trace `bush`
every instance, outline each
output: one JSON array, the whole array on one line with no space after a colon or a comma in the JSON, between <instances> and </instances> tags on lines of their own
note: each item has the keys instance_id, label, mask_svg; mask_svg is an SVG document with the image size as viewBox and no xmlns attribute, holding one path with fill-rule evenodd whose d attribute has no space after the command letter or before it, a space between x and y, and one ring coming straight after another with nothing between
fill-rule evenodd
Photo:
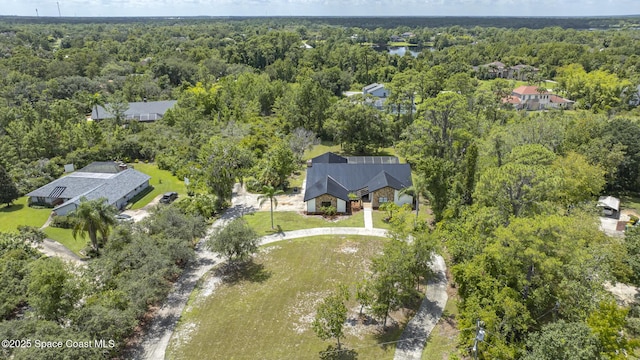
<instances>
[{"instance_id":1,"label":"bush","mask_svg":"<svg viewBox=\"0 0 640 360\"><path fill-rule=\"evenodd\" d=\"M320 208L321 213L326 217L330 217L328 218L334 217L337 213L337 209L333 206L326 206Z\"/></svg>"},{"instance_id":2,"label":"bush","mask_svg":"<svg viewBox=\"0 0 640 360\"><path fill-rule=\"evenodd\" d=\"M75 218L69 216L59 215L54 217L53 218L51 224L52 227L67 229L70 229L74 227L75 223Z\"/></svg>"}]
</instances>

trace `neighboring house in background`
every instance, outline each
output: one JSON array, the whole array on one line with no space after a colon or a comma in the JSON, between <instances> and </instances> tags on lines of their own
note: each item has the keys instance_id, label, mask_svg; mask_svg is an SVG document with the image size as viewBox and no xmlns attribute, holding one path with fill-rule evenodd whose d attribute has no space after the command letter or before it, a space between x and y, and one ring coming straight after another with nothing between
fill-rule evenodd
<instances>
[{"instance_id":1,"label":"neighboring house in background","mask_svg":"<svg viewBox=\"0 0 640 360\"><path fill-rule=\"evenodd\" d=\"M386 98L390 95L387 89L386 90L383 84L374 83L369 85L368 85L363 88L363 95L369 95L380 98Z\"/></svg>"},{"instance_id":2,"label":"neighboring house in background","mask_svg":"<svg viewBox=\"0 0 640 360\"><path fill-rule=\"evenodd\" d=\"M153 122L162 118L168 109L172 108L177 102L176 100L168 100L166 101L152 101L134 102L128 103L129 107L123 114L125 120L135 120L139 122ZM111 119L115 118L115 115L106 110L103 106L97 106L97 113L95 108L92 109L91 118L93 120L98 120ZM108 108L108 104L104 105Z\"/></svg>"},{"instance_id":3,"label":"neighboring house in background","mask_svg":"<svg viewBox=\"0 0 640 360\"><path fill-rule=\"evenodd\" d=\"M126 203L149 186L149 176L131 168L111 162L95 162L82 169L62 177L27 194L30 204L45 204L54 207L53 212L57 215L65 215L77 208L82 197L91 200L101 198L106 198L108 203L119 209L123 209Z\"/></svg>"},{"instance_id":4,"label":"neighboring house in background","mask_svg":"<svg viewBox=\"0 0 640 360\"><path fill-rule=\"evenodd\" d=\"M513 66L508 66L501 62L496 61L491 63L473 67L474 71L479 74L479 77L483 79L490 79L499 78L526 81L530 77L539 74L539 69L532 66L521 64Z\"/></svg>"},{"instance_id":5,"label":"neighboring house in background","mask_svg":"<svg viewBox=\"0 0 640 360\"><path fill-rule=\"evenodd\" d=\"M556 95L543 88L535 86L520 86L512 91L511 95L503 99L503 102L511 104L518 110L530 110L561 109L567 109L573 107L574 101Z\"/></svg>"},{"instance_id":6,"label":"neighboring house in background","mask_svg":"<svg viewBox=\"0 0 640 360\"><path fill-rule=\"evenodd\" d=\"M364 87L362 92L364 96L369 95L373 97L373 99L367 99L367 104L369 104L375 108L381 111L385 110L385 105L387 98L389 95L389 91L385 88L383 84L374 83Z\"/></svg>"},{"instance_id":7,"label":"neighboring house in background","mask_svg":"<svg viewBox=\"0 0 640 360\"><path fill-rule=\"evenodd\" d=\"M618 219L620 216L620 199L610 196L601 196L598 201L597 206L602 208L603 210L602 216L610 218Z\"/></svg>"},{"instance_id":8,"label":"neighboring house in background","mask_svg":"<svg viewBox=\"0 0 640 360\"><path fill-rule=\"evenodd\" d=\"M311 214L321 213L321 207L332 206L340 213L351 213L350 201L370 202L373 208L377 208L383 203L392 201L399 205L408 204L413 204L413 197L409 195L399 195L400 191L412 185L410 164L400 164L397 157L366 156L358 157L343 157L329 152L307 161L307 173L304 200L306 204L306 213ZM355 199L350 198L348 194L355 194Z\"/></svg>"}]
</instances>

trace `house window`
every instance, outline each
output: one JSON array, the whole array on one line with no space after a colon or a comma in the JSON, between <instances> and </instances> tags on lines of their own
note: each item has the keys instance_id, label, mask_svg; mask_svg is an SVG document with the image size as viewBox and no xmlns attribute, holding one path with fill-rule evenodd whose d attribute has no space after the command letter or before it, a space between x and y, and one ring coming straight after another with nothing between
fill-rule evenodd
<instances>
[{"instance_id":1,"label":"house window","mask_svg":"<svg viewBox=\"0 0 640 360\"><path fill-rule=\"evenodd\" d=\"M332 206L331 202L329 201L327 202L321 202L321 207L328 207Z\"/></svg>"},{"instance_id":2,"label":"house window","mask_svg":"<svg viewBox=\"0 0 640 360\"><path fill-rule=\"evenodd\" d=\"M384 203L388 202L388 198L386 197L379 197L379 203Z\"/></svg>"}]
</instances>

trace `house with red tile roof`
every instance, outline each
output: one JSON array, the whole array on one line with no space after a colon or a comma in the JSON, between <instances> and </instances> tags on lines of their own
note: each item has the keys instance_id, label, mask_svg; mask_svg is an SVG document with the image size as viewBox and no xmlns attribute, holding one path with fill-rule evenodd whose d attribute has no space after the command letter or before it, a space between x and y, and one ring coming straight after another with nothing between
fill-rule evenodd
<instances>
[{"instance_id":1,"label":"house with red tile roof","mask_svg":"<svg viewBox=\"0 0 640 360\"><path fill-rule=\"evenodd\" d=\"M536 86L520 86L512 91L512 94L502 99L503 103L507 103L512 104L517 110L528 110L533 111L551 109L564 109L571 108L575 102L552 93L548 89Z\"/></svg>"}]
</instances>

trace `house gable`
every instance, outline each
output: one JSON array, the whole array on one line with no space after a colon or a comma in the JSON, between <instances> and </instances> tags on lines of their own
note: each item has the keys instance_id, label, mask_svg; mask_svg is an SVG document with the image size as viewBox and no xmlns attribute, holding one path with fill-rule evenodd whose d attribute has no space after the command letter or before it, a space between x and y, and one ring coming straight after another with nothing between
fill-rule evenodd
<instances>
[{"instance_id":1,"label":"house gable","mask_svg":"<svg viewBox=\"0 0 640 360\"><path fill-rule=\"evenodd\" d=\"M410 164L398 164L397 158L387 157L342 157L330 153L326 153L312 160L308 165L304 201L315 201L315 209L320 207L318 198L322 195L329 195L344 201L349 201L349 194L352 193L364 196L382 189L389 189L387 196L390 201L395 201L395 190L400 190L412 185ZM315 162L317 158L320 162ZM327 162L332 160L337 162Z\"/></svg>"}]
</instances>

